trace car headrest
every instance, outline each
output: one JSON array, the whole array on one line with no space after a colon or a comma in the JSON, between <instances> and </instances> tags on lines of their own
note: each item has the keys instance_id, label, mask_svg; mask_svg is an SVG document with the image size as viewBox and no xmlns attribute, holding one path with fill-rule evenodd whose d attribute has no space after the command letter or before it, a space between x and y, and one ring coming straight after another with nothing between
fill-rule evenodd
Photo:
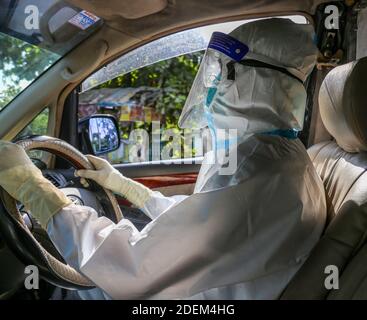
<instances>
[{"instance_id":1,"label":"car headrest","mask_svg":"<svg viewBox=\"0 0 367 320\"><path fill-rule=\"evenodd\" d=\"M319 92L319 107L322 120L329 133L333 136L340 147L346 151L353 153L363 151L367 151L367 57L359 60L343 65L337 67L330 71L324 80Z\"/></svg>"}]
</instances>

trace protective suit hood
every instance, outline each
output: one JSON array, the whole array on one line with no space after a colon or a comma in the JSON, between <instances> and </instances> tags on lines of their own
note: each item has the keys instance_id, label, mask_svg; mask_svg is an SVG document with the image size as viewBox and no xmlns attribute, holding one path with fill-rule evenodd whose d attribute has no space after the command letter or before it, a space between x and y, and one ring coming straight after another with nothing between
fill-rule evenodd
<instances>
[{"instance_id":1,"label":"protective suit hood","mask_svg":"<svg viewBox=\"0 0 367 320\"><path fill-rule=\"evenodd\" d=\"M274 18L247 23L237 28L229 34L229 38L248 47L248 51L239 62L235 60L222 52L217 52L210 44L188 97L178 124L183 128L201 128L207 126L217 129L238 129L239 143L243 136L252 133L265 133L277 130L302 130L307 95L303 83L314 68L318 51L314 41L315 34L311 25L297 24L288 19ZM208 84L207 78L216 78L216 83ZM220 73L214 74L215 64L219 65ZM208 100L208 94L213 96ZM228 67L232 63L232 70Z\"/></svg>"}]
</instances>

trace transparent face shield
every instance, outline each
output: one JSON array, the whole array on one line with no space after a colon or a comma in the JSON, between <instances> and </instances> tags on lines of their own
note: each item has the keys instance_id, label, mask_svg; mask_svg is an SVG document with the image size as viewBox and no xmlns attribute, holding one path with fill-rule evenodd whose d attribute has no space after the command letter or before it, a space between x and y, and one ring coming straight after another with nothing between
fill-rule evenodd
<instances>
[{"instance_id":1,"label":"transparent face shield","mask_svg":"<svg viewBox=\"0 0 367 320\"><path fill-rule=\"evenodd\" d=\"M199 129L207 126L212 127L211 119L210 106L221 82L227 75L227 65L232 61L240 62L249 51L247 46L234 38L226 34L218 32L214 32L212 36L196 77L192 86L190 92L186 101L178 123L181 128Z\"/></svg>"}]
</instances>

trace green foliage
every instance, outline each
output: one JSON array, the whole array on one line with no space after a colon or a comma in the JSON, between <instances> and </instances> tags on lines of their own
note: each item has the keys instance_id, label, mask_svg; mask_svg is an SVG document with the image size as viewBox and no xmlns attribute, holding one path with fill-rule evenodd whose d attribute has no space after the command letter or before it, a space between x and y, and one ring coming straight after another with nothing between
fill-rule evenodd
<instances>
[{"instance_id":1,"label":"green foliage","mask_svg":"<svg viewBox=\"0 0 367 320\"><path fill-rule=\"evenodd\" d=\"M17 137L23 137L31 135L45 135L47 134L49 115L49 109L47 108L37 115L37 117L33 119L31 123L20 132Z\"/></svg>"},{"instance_id":2,"label":"green foliage","mask_svg":"<svg viewBox=\"0 0 367 320\"><path fill-rule=\"evenodd\" d=\"M155 108L157 112L164 116L164 121L160 123L163 129L171 129L175 132L181 132L177 124L180 115L186 99L196 75L204 52L197 52L162 61L156 63L133 71L125 75L119 76L104 83L96 88L115 88L138 87L147 86L160 89L160 93L155 103ZM151 133L151 124L142 122L134 122L129 127L120 127L122 139L127 139L130 132L134 129L144 129ZM172 142L168 141L164 145L169 146Z\"/></svg>"},{"instance_id":3,"label":"green foliage","mask_svg":"<svg viewBox=\"0 0 367 320\"><path fill-rule=\"evenodd\" d=\"M48 121L49 117L49 111L47 107L43 112L38 115L31 123L29 126L32 133L33 134L39 135L43 135L47 134Z\"/></svg>"},{"instance_id":4,"label":"green foliage","mask_svg":"<svg viewBox=\"0 0 367 320\"><path fill-rule=\"evenodd\" d=\"M152 65L135 70L125 75L119 76L104 83L96 88L122 88L148 86L160 89L160 94L156 102L155 108L160 113L165 115L165 125L169 128L176 127L178 119L199 67L203 52L197 52L158 62ZM137 123L138 128L144 127L144 123Z\"/></svg>"},{"instance_id":5,"label":"green foliage","mask_svg":"<svg viewBox=\"0 0 367 320\"><path fill-rule=\"evenodd\" d=\"M6 88L0 90L0 111L19 93L21 89L20 87L13 84L9 84Z\"/></svg>"},{"instance_id":6,"label":"green foliage","mask_svg":"<svg viewBox=\"0 0 367 320\"><path fill-rule=\"evenodd\" d=\"M45 108L42 112L35 117L30 124L26 127L18 134L16 138L20 138L32 135L46 135L48 130L49 110L48 108ZM34 150L28 152L28 155L33 158L40 159L42 159L42 154L43 156L44 151Z\"/></svg>"},{"instance_id":7,"label":"green foliage","mask_svg":"<svg viewBox=\"0 0 367 320\"><path fill-rule=\"evenodd\" d=\"M161 129L165 129L180 135L182 132L178 126L178 120L187 97L198 70L204 52L196 52L165 60L133 71L125 75L119 76L104 83L96 88L122 88L147 86L160 89L160 93L156 101L154 106L157 112L163 115L164 121L161 121ZM121 139L127 139L131 131L135 129L144 129L151 134L151 123L139 122L132 122L129 126L120 127L121 135ZM175 144L173 140L169 139L163 134L161 138L163 142L161 148L170 148ZM183 158L183 150L170 155L173 158ZM183 148L189 148L194 155L196 151L186 144L183 138L182 141ZM123 160L115 159L116 164Z\"/></svg>"},{"instance_id":8,"label":"green foliage","mask_svg":"<svg viewBox=\"0 0 367 320\"><path fill-rule=\"evenodd\" d=\"M46 69L59 58L56 54L52 53L33 45L27 43L23 41L0 32L0 81L2 82L0 86L0 110L4 107L30 82L36 78Z\"/></svg>"}]
</instances>

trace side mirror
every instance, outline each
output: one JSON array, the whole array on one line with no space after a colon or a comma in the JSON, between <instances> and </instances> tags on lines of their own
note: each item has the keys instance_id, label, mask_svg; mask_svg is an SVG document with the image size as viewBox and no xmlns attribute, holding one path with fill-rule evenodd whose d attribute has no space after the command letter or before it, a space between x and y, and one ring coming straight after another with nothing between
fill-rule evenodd
<instances>
[{"instance_id":1,"label":"side mirror","mask_svg":"<svg viewBox=\"0 0 367 320\"><path fill-rule=\"evenodd\" d=\"M87 118L83 119L79 122L79 132L81 136L83 144L83 148L86 153L91 153L98 156L104 154L117 150L120 146L120 135L118 125L115 117L108 115L94 115Z\"/></svg>"}]
</instances>

